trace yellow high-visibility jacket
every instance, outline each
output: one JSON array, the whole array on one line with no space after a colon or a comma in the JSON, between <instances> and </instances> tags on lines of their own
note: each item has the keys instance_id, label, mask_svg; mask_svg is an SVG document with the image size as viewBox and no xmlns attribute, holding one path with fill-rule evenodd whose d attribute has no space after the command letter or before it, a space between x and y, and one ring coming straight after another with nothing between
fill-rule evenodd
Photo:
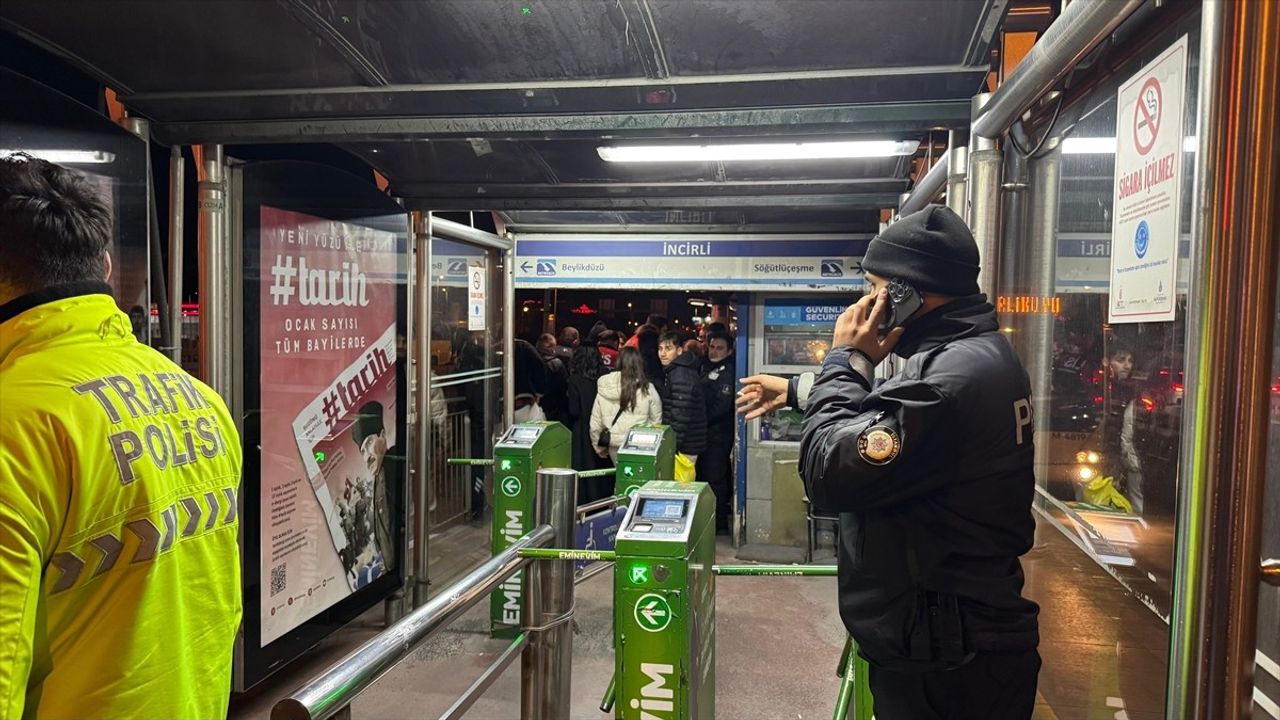
<instances>
[{"instance_id":1,"label":"yellow high-visibility jacket","mask_svg":"<svg viewBox=\"0 0 1280 720\"><path fill-rule=\"evenodd\" d=\"M129 318L117 308L105 283L76 283L47 289L0 306L0 720L23 718L225 718L228 705L233 646L241 617L237 506L242 451L235 425L221 398L161 354L134 339Z\"/></svg>"}]
</instances>

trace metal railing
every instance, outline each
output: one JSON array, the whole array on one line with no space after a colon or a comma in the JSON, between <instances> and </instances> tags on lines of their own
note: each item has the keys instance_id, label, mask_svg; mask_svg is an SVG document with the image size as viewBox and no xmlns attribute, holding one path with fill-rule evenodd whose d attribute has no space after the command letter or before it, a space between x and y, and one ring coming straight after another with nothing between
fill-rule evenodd
<instances>
[{"instance_id":1,"label":"metal railing","mask_svg":"<svg viewBox=\"0 0 1280 720\"><path fill-rule=\"evenodd\" d=\"M435 426L436 444L434 449L437 455L433 460L434 468L430 484L431 493L430 506L432 532L439 532L467 516L471 509L472 468L449 462L448 458L469 457L472 451L471 444L470 416L466 408L446 413Z\"/></svg>"},{"instance_id":2,"label":"metal railing","mask_svg":"<svg viewBox=\"0 0 1280 720\"><path fill-rule=\"evenodd\" d=\"M430 638L532 561L519 555L521 550L549 545L558 537L551 525L540 525L506 549L478 567L439 595L366 643L289 696L277 702L272 710L271 720L325 720L348 710L351 702L422 643Z\"/></svg>"}]
</instances>

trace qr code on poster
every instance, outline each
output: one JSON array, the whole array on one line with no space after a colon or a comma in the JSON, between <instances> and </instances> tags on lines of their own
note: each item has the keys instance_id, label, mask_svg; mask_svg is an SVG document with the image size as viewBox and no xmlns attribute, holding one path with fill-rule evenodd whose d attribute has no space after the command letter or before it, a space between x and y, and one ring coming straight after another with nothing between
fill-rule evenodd
<instances>
[{"instance_id":1,"label":"qr code on poster","mask_svg":"<svg viewBox=\"0 0 1280 720\"><path fill-rule=\"evenodd\" d=\"M283 563L271 569L270 580L270 596L274 596L285 590L287 579L287 564Z\"/></svg>"}]
</instances>

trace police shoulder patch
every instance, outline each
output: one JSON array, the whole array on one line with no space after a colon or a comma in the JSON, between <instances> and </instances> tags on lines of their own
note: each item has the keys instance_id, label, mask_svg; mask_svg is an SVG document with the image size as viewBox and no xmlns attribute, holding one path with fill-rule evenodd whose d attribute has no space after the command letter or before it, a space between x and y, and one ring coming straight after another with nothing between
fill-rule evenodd
<instances>
[{"instance_id":1,"label":"police shoulder patch","mask_svg":"<svg viewBox=\"0 0 1280 720\"><path fill-rule=\"evenodd\" d=\"M877 425L864 430L858 439L858 452L862 459L870 464L879 466L886 465L891 462L899 455L901 448L901 442L897 433L887 426Z\"/></svg>"}]
</instances>

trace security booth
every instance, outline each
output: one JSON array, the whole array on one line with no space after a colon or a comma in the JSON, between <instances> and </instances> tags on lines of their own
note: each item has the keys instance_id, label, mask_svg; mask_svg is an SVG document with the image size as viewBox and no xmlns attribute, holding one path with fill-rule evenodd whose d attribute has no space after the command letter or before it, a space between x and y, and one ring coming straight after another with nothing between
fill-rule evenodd
<instances>
[{"instance_id":1,"label":"security booth","mask_svg":"<svg viewBox=\"0 0 1280 720\"><path fill-rule=\"evenodd\" d=\"M532 529L536 474L539 469L569 467L572 434L558 422L541 421L512 425L495 444L494 457L495 466L494 517L491 528L491 551L496 555ZM493 637L514 637L521 632L522 597L524 585L524 573L516 573L491 594L491 633Z\"/></svg>"},{"instance_id":2,"label":"security booth","mask_svg":"<svg viewBox=\"0 0 1280 720\"><path fill-rule=\"evenodd\" d=\"M637 488L650 481L674 481L675 433L668 425L639 425L631 429L619 449L616 476L615 495L628 496L634 493Z\"/></svg>"},{"instance_id":3,"label":"security booth","mask_svg":"<svg viewBox=\"0 0 1280 720\"><path fill-rule=\"evenodd\" d=\"M715 717L715 585L713 566L715 555L715 497L707 484L654 481L640 486L634 493L618 537L614 573L614 610L616 701L616 716L624 720L641 720L654 717L707 718Z\"/></svg>"}]
</instances>

